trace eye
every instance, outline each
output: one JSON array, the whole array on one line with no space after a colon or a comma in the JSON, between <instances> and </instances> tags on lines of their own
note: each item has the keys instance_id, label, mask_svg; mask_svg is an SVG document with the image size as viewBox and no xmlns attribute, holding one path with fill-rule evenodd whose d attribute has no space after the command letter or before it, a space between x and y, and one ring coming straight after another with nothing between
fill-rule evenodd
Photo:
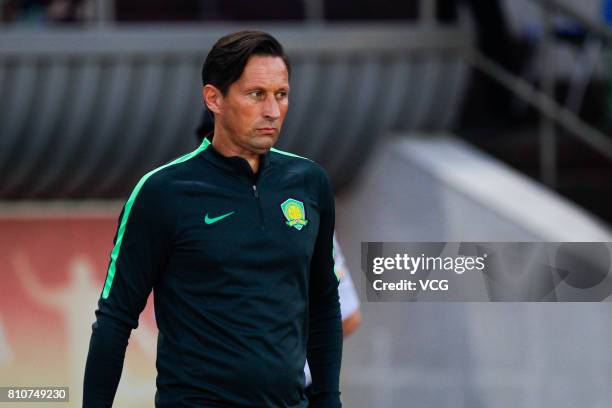
<instances>
[{"instance_id":1,"label":"eye","mask_svg":"<svg viewBox=\"0 0 612 408\"><path fill-rule=\"evenodd\" d=\"M263 91L259 90L257 90L249 93L249 95L255 97L253 98L261 99L264 95Z\"/></svg>"},{"instance_id":2,"label":"eye","mask_svg":"<svg viewBox=\"0 0 612 408\"><path fill-rule=\"evenodd\" d=\"M288 96L288 92L286 91L281 91L276 94L276 98L279 100L286 99Z\"/></svg>"}]
</instances>

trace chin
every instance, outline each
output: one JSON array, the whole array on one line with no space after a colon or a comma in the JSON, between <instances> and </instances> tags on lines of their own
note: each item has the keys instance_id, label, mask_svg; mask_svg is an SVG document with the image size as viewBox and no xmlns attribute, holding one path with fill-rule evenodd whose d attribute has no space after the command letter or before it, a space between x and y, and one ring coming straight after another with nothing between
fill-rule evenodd
<instances>
[{"instance_id":1,"label":"chin","mask_svg":"<svg viewBox=\"0 0 612 408\"><path fill-rule=\"evenodd\" d=\"M271 136L267 136L263 137L261 136L256 139L254 144L252 146L261 153L265 153L266 152L272 148L276 142L278 138L276 136L270 135Z\"/></svg>"}]
</instances>

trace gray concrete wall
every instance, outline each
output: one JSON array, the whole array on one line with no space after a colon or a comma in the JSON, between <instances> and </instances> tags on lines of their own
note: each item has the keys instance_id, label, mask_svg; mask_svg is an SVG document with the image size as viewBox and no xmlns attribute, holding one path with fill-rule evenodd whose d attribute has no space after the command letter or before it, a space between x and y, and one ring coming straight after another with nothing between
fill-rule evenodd
<instances>
[{"instance_id":1,"label":"gray concrete wall","mask_svg":"<svg viewBox=\"0 0 612 408\"><path fill-rule=\"evenodd\" d=\"M342 376L344 405L348 407L467 408L542 408L609 407L612 402L612 354L609 349L612 342L612 306L607 303L368 303L361 293L363 320L362 329L346 341ZM452 138L388 140L382 144L362 173L355 188L337 199L337 231L357 288L362 286L359 249L362 241L611 241L609 232L581 209Z\"/></svg>"}]
</instances>

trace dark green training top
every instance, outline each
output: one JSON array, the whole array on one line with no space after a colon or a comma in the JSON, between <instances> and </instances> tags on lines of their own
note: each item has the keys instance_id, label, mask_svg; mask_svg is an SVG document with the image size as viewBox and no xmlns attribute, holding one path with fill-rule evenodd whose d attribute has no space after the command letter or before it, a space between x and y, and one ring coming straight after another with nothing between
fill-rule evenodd
<instances>
[{"instance_id":1,"label":"dark green training top","mask_svg":"<svg viewBox=\"0 0 612 408\"><path fill-rule=\"evenodd\" d=\"M159 333L157 351L157 390L155 401L157 407L334 407L340 407L339 378L342 344L342 332L337 286L332 254L334 222L333 194L326 174L320 166L309 160L274 149L262 156L258 173L254 174L244 158L221 156L206 138L198 149L146 174L139 182L123 207L107 276L96 314L86 367L84 386L84 407L111 407L119 381L129 334L138 324L138 318L152 289ZM304 392L304 366L307 355L312 374L313 392L309 402Z\"/></svg>"}]
</instances>

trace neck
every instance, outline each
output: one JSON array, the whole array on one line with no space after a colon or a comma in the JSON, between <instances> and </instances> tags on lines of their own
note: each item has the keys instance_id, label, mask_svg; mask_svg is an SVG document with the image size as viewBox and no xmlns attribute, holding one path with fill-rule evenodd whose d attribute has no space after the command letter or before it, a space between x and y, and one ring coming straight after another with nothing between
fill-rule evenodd
<instances>
[{"instance_id":1,"label":"neck","mask_svg":"<svg viewBox=\"0 0 612 408\"><path fill-rule=\"evenodd\" d=\"M212 142L213 147L223 156L230 157L238 156L246 160L254 173L257 173L259 167L260 159L260 155L247 150L231 142L231 141L226 132L218 126L215 126L214 135Z\"/></svg>"}]
</instances>

